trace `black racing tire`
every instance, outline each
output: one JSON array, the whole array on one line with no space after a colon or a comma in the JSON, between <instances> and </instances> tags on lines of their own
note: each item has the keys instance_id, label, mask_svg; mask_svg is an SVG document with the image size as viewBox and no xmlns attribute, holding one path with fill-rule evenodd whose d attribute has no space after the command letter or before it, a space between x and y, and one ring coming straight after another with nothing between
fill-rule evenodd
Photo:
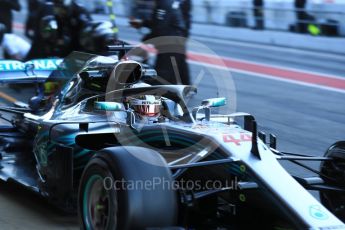
<instances>
[{"instance_id":1,"label":"black racing tire","mask_svg":"<svg viewBox=\"0 0 345 230\"><path fill-rule=\"evenodd\" d=\"M341 141L334 144L329 148L325 154L325 156L334 159L331 161L326 161L321 163L320 171L326 183L328 183L331 185L339 186L341 188L345 189L345 141ZM320 191L320 199L323 205L336 215L337 217L343 221L345 221L345 193L340 192L328 191Z\"/></svg>"},{"instance_id":2,"label":"black racing tire","mask_svg":"<svg viewBox=\"0 0 345 230\"><path fill-rule=\"evenodd\" d=\"M113 230L117 229L121 230L154 228L167 227L176 225L177 217L177 193L170 187L165 187L173 182L171 172L162 156L158 153L149 149L137 147L113 147L104 149L96 154L90 161L85 168L80 181L78 201L78 211L79 221L82 229L93 230L101 229L104 230ZM154 181L156 177L165 182L149 188L141 186L148 181Z\"/></svg>"}]
</instances>

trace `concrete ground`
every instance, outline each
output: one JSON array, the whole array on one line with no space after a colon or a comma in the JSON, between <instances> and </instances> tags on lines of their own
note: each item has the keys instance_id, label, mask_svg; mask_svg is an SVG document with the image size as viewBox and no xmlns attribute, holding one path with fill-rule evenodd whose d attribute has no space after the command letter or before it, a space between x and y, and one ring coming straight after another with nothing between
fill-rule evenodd
<instances>
[{"instance_id":1,"label":"concrete ground","mask_svg":"<svg viewBox=\"0 0 345 230\"><path fill-rule=\"evenodd\" d=\"M79 229L77 218L74 216L67 215L58 210L39 196L30 192L23 190L23 188L17 185L0 182L0 201L1 205L0 212L0 229L13 230L25 230L30 229L43 230L47 229L56 230L61 229L70 230Z\"/></svg>"}]
</instances>

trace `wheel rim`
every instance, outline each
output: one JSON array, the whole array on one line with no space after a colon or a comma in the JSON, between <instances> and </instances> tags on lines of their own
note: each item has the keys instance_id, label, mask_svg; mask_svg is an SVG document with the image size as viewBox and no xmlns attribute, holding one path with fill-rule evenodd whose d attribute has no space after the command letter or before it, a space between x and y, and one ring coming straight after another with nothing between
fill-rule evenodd
<instances>
[{"instance_id":1,"label":"wheel rim","mask_svg":"<svg viewBox=\"0 0 345 230\"><path fill-rule=\"evenodd\" d=\"M115 218L110 216L111 201L110 198L110 191L106 190L103 183L103 177L99 175L94 175L89 178L86 184L84 192L83 201L83 216L86 229L91 230L100 230L109 229L109 218Z\"/></svg>"}]
</instances>

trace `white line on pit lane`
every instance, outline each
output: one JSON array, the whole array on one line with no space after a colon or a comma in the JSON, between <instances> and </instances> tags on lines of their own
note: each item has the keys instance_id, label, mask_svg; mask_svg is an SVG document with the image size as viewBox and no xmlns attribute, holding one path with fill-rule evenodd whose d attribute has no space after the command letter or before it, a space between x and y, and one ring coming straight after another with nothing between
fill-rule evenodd
<instances>
[{"instance_id":1,"label":"white line on pit lane","mask_svg":"<svg viewBox=\"0 0 345 230\"><path fill-rule=\"evenodd\" d=\"M241 62L243 63L252 64L269 68L276 68L282 71L286 70L287 71L293 71L301 73L316 75L321 76L319 77L334 79L344 80L345 78L345 77L338 76L325 73L323 73L312 71L300 69L288 67L278 65L274 65L258 62L250 61L242 59L235 58L222 56L218 56L207 54L199 53L195 52L191 52L192 54L201 55L208 57L220 58L224 60L235 61Z\"/></svg>"},{"instance_id":2,"label":"white line on pit lane","mask_svg":"<svg viewBox=\"0 0 345 230\"><path fill-rule=\"evenodd\" d=\"M189 60L188 63L200 66L205 66L218 69L240 73L256 77L258 77L273 80L283 82L309 87L330 91L338 93L345 94L345 90L338 89L330 87L318 85L316 84L308 83L297 81L292 80L284 79L270 75L262 74L248 71L231 68L219 66L211 64L203 63L198 62Z\"/></svg>"}]
</instances>

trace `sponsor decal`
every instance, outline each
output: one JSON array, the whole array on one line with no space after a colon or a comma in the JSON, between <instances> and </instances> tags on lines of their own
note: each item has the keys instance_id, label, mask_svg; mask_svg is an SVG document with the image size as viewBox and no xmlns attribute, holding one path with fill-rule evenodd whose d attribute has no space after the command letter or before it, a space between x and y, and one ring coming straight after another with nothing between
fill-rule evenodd
<instances>
[{"instance_id":1,"label":"sponsor decal","mask_svg":"<svg viewBox=\"0 0 345 230\"><path fill-rule=\"evenodd\" d=\"M240 133L236 134L223 134L223 141L226 143L233 143L238 146L242 145L241 144L241 142L251 142L252 140L252 136L251 134L243 133Z\"/></svg>"},{"instance_id":2,"label":"sponsor decal","mask_svg":"<svg viewBox=\"0 0 345 230\"><path fill-rule=\"evenodd\" d=\"M28 67L29 65L33 65L33 70L42 71L51 71L56 70L63 60L64 59L37 59L35 60L29 61L24 63L19 61L6 60L0 61L0 71L10 72L13 71L25 71Z\"/></svg>"},{"instance_id":3,"label":"sponsor decal","mask_svg":"<svg viewBox=\"0 0 345 230\"><path fill-rule=\"evenodd\" d=\"M323 210L322 206L318 205L311 205L309 208L309 212L312 217L319 220L324 220L328 219L328 217L327 213Z\"/></svg>"}]
</instances>

